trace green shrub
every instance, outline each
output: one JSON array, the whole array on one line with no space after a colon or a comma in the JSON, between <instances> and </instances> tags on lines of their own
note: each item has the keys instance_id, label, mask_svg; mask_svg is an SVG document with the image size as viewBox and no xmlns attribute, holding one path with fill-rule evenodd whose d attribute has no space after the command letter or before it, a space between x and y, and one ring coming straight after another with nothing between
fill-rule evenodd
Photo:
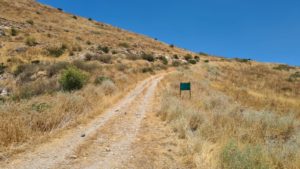
<instances>
[{"instance_id":1,"label":"green shrub","mask_svg":"<svg viewBox=\"0 0 300 169\"><path fill-rule=\"evenodd\" d=\"M14 28L11 28L11 33L10 31L11 35L12 36L17 36L18 34L18 30Z\"/></svg>"},{"instance_id":2,"label":"green shrub","mask_svg":"<svg viewBox=\"0 0 300 169\"><path fill-rule=\"evenodd\" d=\"M104 52L105 53L109 53L109 51L110 51L108 47L106 46L103 47L99 45L97 48L99 50Z\"/></svg>"},{"instance_id":3,"label":"green shrub","mask_svg":"<svg viewBox=\"0 0 300 169\"><path fill-rule=\"evenodd\" d=\"M200 61L200 57L196 55L195 57L194 55L194 59L198 62Z\"/></svg>"},{"instance_id":4,"label":"green shrub","mask_svg":"<svg viewBox=\"0 0 300 169\"><path fill-rule=\"evenodd\" d=\"M154 62L155 61L155 57L153 55L149 54L143 54L142 57L142 59L146 60L150 62Z\"/></svg>"},{"instance_id":5,"label":"green shrub","mask_svg":"<svg viewBox=\"0 0 300 169\"><path fill-rule=\"evenodd\" d=\"M269 168L267 162L264 160L262 152L259 146L248 146L245 148L241 150L239 148L235 142L231 141L226 145L225 146L222 151L220 156L221 162L221 168L226 169L267 169Z\"/></svg>"},{"instance_id":6,"label":"green shrub","mask_svg":"<svg viewBox=\"0 0 300 169\"><path fill-rule=\"evenodd\" d=\"M188 54L184 56L184 58L187 62L188 61L193 58L191 54Z\"/></svg>"},{"instance_id":7,"label":"green shrub","mask_svg":"<svg viewBox=\"0 0 300 169\"><path fill-rule=\"evenodd\" d=\"M65 70L64 70L59 80L59 82L63 90L68 91L77 90L82 88L86 82L87 80L87 75L83 73L83 72L76 68L72 67L69 67Z\"/></svg>"},{"instance_id":8,"label":"green shrub","mask_svg":"<svg viewBox=\"0 0 300 169\"><path fill-rule=\"evenodd\" d=\"M173 48L176 47L172 44L170 44L169 47Z\"/></svg>"},{"instance_id":9,"label":"green shrub","mask_svg":"<svg viewBox=\"0 0 300 169\"><path fill-rule=\"evenodd\" d=\"M111 78L103 76L99 76L101 77L97 77L94 82L96 85L100 85L105 81L112 81L113 83L113 80Z\"/></svg>"},{"instance_id":10,"label":"green shrub","mask_svg":"<svg viewBox=\"0 0 300 169\"><path fill-rule=\"evenodd\" d=\"M141 59L141 56L132 54L129 55L128 56L127 54L126 59L131 60L137 60Z\"/></svg>"},{"instance_id":11,"label":"green shrub","mask_svg":"<svg viewBox=\"0 0 300 169\"><path fill-rule=\"evenodd\" d=\"M34 25L34 21L32 20L27 20L26 22L31 25Z\"/></svg>"},{"instance_id":12,"label":"green shrub","mask_svg":"<svg viewBox=\"0 0 300 169\"><path fill-rule=\"evenodd\" d=\"M203 52L199 52L199 55L206 56L210 56L208 54Z\"/></svg>"},{"instance_id":13,"label":"green shrub","mask_svg":"<svg viewBox=\"0 0 300 169\"><path fill-rule=\"evenodd\" d=\"M35 38L31 37L28 37L25 42L26 44L27 45L33 47L31 46L36 46L38 44Z\"/></svg>"},{"instance_id":14,"label":"green shrub","mask_svg":"<svg viewBox=\"0 0 300 169\"><path fill-rule=\"evenodd\" d=\"M77 20L78 19L77 16L73 15L72 18Z\"/></svg>"},{"instance_id":15,"label":"green shrub","mask_svg":"<svg viewBox=\"0 0 300 169\"><path fill-rule=\"evenodd\" d=\"M193 59L189 59L188 62L191 64L197 64L197 60Z\"/></svg>"},{"instance_id":16,"label":"green shrub","mask_svg":"<svg viewBox=\"0 0 300 169\"><path fill-rule=\"evenodd\" d=\"M288 65L280 64L282 65L279 65L273 68L273 69L283 71L291 71L289 70L294 69L296 68Z\"/></svg>"},{"instance_id":17,"label":"green shrub","mask_svg":"<svg viewBox=\"0 0 300 169\"><path fill-rule=\"evenodd\" d=\"M154 72L153 69L154 68L149 67L146 67L142 68L142 73L145 73L150 72L150 73Z\"/></svg>"},{"instance_id":18,"label":"green shrub","mask_svg":"<svg viewBox=\"0 0 300 169\"><path fill-rule=\"evenodd\" d=\"M66 50L66 46L64 45L60 46L62 47L51 47L47 48L48 55L55 57L59 57L64 54L65 50Z\"/></svg>"},{"instance_id":19,"label":"green shrub","mask_svg":"<svg viewBox=\"0 0 300 169\"><path fill-rule=\"evenodd\" d=\"M181 63L179 62L181 61L175 60L172 61L172 66L176 67L180 66Z\"/></svg>"},{"instance_id":20,"label":"green shrub","mask_svg":"<svg viewBox=\"0 0 300 169\"><path fill-rule=\"evenodd\" d=\"M93 43L91 41L87 41L86 43L87 45L91 45Z\"/></svg>"},{"instance_id":21,"label":"green shrub","mask_svg":"<svg viewBox=\"0 0 300 169\"><path fill-rule=\"evenodd\" d=\"M209 63L209 60L204 60L205 63Z\"/></svg>"},{"instance_id":22,"label":"green shrub","mask_svg":"<svg viewBox=\"0 0 300 169\"><path fill-rule=\"evenodd\" d=\"M124 42L120 43L119 44L120 47L129 48L130 46L128 43Z\"/></svg>"},{"instance_id":23,"label":"green shrub","mask_svg":"<svg viewBox=\"0 0 300 169\"><path fill-rule=\"evenodd\" d=\"M173 54L174 59L179 59L179 57L176 53L174 56Z\"/></svg>"},{"instance_id":24,"label":"green shrub","mask_svg":"<svg viewBox=\"0 0 300 169\"><path fill-rule=\"evenodd\" d=\"M0 74L3 74L5 71L6 67L3 62L2 64L1 62L0 67Z\"/></svg>"},{"instance_id":25,"label":"green shrub","mask_svg":"<svg viewBox=\"0 0 300 169\"><path fill-rule=\"evenodd\" d=\"M246 63L250 61L251 61L251 59L247 59L239 58L235 58L233 59L239 62Z\"/></svg>"},{"instance_id":26,"label":"green shrub","mask_svg":"<svg viewBox=\"0 0 300 169\"><path fill-rule=\"evenodd\" d=\"M88 18L89 21L93 21L93 19L92 18Z\"/></svg>"},{"instance_id":27,"label":"green shrub","mask_svg":"<svg viewBox=\"0 0 300 169\"><path fill-rule=\"evenodd\" d=\"M293 82L298 80L299 78L300 80L300 72L296 72L292 74L291 74L288 80L288 81Z\"/></svg>"}]
</instances>

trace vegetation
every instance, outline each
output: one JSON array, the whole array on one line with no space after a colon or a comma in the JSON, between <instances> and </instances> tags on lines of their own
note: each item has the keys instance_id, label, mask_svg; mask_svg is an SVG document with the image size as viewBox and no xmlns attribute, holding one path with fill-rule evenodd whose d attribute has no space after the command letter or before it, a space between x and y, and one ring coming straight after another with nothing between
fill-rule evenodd
<instances>
[{"instance_id":1,"label":"vegetation","mask_svg":"<svg viewBox=\"0 0 300 169\"><path fill-rule=\"evenodd\" d=\"M68 91L77 90L82 88L86 82L87 78L87 75L79 70L79 69L72 67L70 67L63 71L63 72L59 80L59 82L61 85L63 89L63 90Z\"/></svg>"},{"instance_id":2,"label":"vegetation","mask_svg":"<svg viewBox=\"0 0 300 169\"><path fill-rule=\"evenodd\" d=\"M296 68L293 67L288 65L286 65L280 64L282 65L279 65L273 68L273 69L283 71L289 71Z\"/></svg>"},{"instance_id":3,"label":"vegetation","mask_svg":"<svg viewBox=\"0 0 300 169\"><path fill-rule=\"evenodd\" d=\"M34 21L32 20L27 20L26 22L31 25L34 25Z\"/></svg>"},{"instance_id":4,"label":"vegetation","mask_svg":"<svg viewBox=\"0 0 300 169\"><path fill-rule=\"evenodd\" d=\"M65 50L66 50L66 46L64 45L60 46L62 47L51 47L47 48L48 55L55 57L59 57L64 54Z\"/></svg>"},{"instance_id":5,"label":"vegetation","mask_svg":"<svg viewBox=\"0 0 300 169\"><path fill-rule=\"evenodd\" d=\"M193 59L189 59L188 62L191 64L197 64L197 60Z\"/></svg>"},{"instance_id":6,"label":"vegetation","mask_svg":"<svg viewBox=\"0 0 300 169\"><path fill-rule=\"evenodd\" d=\"M153 55L149 54L143 54L142 57L142 59L146 60L150 62L154 62L155 61L155 57Z\"/></svg>"},{"instance_id":7,"label":"vegetation","mask_svg":"<svg viewBox=\"0 0 300 169\"><path fill-rule=\"evenodd\" d=\"M11 36L17 36L18 34L18 30L14 28L11 28L11 33L10 31Z\"/></svg>"},{"instance_id":8,"label":"vegetation","mask_svg":"<svg viewBox=\"0 0 300 169\"><path fill-rule=\"evenodd\" d=\"M107 54L108 52L109 54L110 49L106 46L102 46L100 45L96 48L101 51L102 51Z\"/></svg>"},{"instance_id":9,"label":"vegetation","mask_svg":"<svg viewBox=\"0 0 300 169\"><path fill-rule=\"evenodd\" d=\"M26 39L26 43L25 41L26 45L33 47L31 46L36 46L38 44L35 38L33 37L29 37Z\"/></svg>"},{"instance_id":10,"label":"vegetation","mask_svg":"<svg viewBox=\"0 0 300 169\"><path fill-rule=\"evenodd\" d=\"M187 62L188 61L190 60L193 59L192 55L190 54L188 54L184 56L184 58Z\"/></svg>"},{"instance_id":11,"label":"vegetation","mask_svg":"<svg viewBox=\"0 0 300 169\"><path fill-rule=\"evenodd\" d=\"M94 82L96 85L100 85L105 81L112 81L112 79L108 77L104 76L100 76L96 78Z\"/></svg>"},{"instance_id":12,"label":"vegetation","mask_svg":"<svg viewBox=\"0 0 300 169\"><path fill-rule=\"evenodd\" d=\"M128 43L124 42L120 43L119 44L120 47L129 48L130 46Z\"/></svg>"}]
</instances>

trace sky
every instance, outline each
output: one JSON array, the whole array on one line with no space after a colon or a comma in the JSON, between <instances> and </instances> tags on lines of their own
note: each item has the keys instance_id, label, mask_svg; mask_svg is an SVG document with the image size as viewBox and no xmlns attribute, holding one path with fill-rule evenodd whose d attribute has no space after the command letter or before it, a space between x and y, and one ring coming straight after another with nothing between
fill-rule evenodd
<instances>
[{"instance_id":1,"label":"sky","mask_svg":"<svg viewBox=\"0 0 300 169\"><path fill-rule=\"evenodd\" d=\"M281 63L300 66L300 0L38 0L39 2L50 5L57 8L61 8L66 12L93 19L94 20L106 23L134 32L146 35L167 43L196 52L203 52L218 56L229 57L249 58L257 61Z\"/></svg>"}]
</instances>

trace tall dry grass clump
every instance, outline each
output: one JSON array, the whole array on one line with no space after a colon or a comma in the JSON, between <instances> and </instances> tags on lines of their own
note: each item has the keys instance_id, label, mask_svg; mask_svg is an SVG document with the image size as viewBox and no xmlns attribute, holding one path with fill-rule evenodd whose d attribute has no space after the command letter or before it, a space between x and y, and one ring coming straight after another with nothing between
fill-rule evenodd
<instances>
[{"instance_id":1,"label":"tall dry grass clump","mask_svg":"<svg viewBox=\"0 0 300 169\"><path fill-rule=\"evenodd\" d=\"M174 132L176 132L180 141L182 159L185 164L193 164L194 168L217 168L240 169L261 168L259 169L272 168L297 169L300 165L300 131L299 127L300 122L296 119L297 114L292 112L284 114L268 111L264 109L253 109L245 107L236 100L222 92L214 89L214 80L219 78L220 75L219 68L207 67L203 67L192 70L181 70L175 74L169 76L164 80L165 86L161 107L159 114L160 118L172 126ZM178 84L181 81L191 81L193 94L190 100L186 94L179 98Z\"/></svg>"}]
</instances>

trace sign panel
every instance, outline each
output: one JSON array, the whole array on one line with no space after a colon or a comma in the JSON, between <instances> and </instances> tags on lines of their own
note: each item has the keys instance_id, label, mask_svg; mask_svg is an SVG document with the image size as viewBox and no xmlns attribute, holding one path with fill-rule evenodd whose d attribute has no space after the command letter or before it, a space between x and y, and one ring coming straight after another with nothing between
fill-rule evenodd
<instances>
[{"instance_id":1,"label":"sign panel","mask_svg":"<svg viewBox=\"0 0 300 169\"><path fill-rule=\"evenodd\" d=\"M189 82L185 83L181 82L180 85L180 95L181 97L181 92L184 91L189 91L190 95L190 99L191 97L191 83Z\"/></svg>"}]
</instances>

